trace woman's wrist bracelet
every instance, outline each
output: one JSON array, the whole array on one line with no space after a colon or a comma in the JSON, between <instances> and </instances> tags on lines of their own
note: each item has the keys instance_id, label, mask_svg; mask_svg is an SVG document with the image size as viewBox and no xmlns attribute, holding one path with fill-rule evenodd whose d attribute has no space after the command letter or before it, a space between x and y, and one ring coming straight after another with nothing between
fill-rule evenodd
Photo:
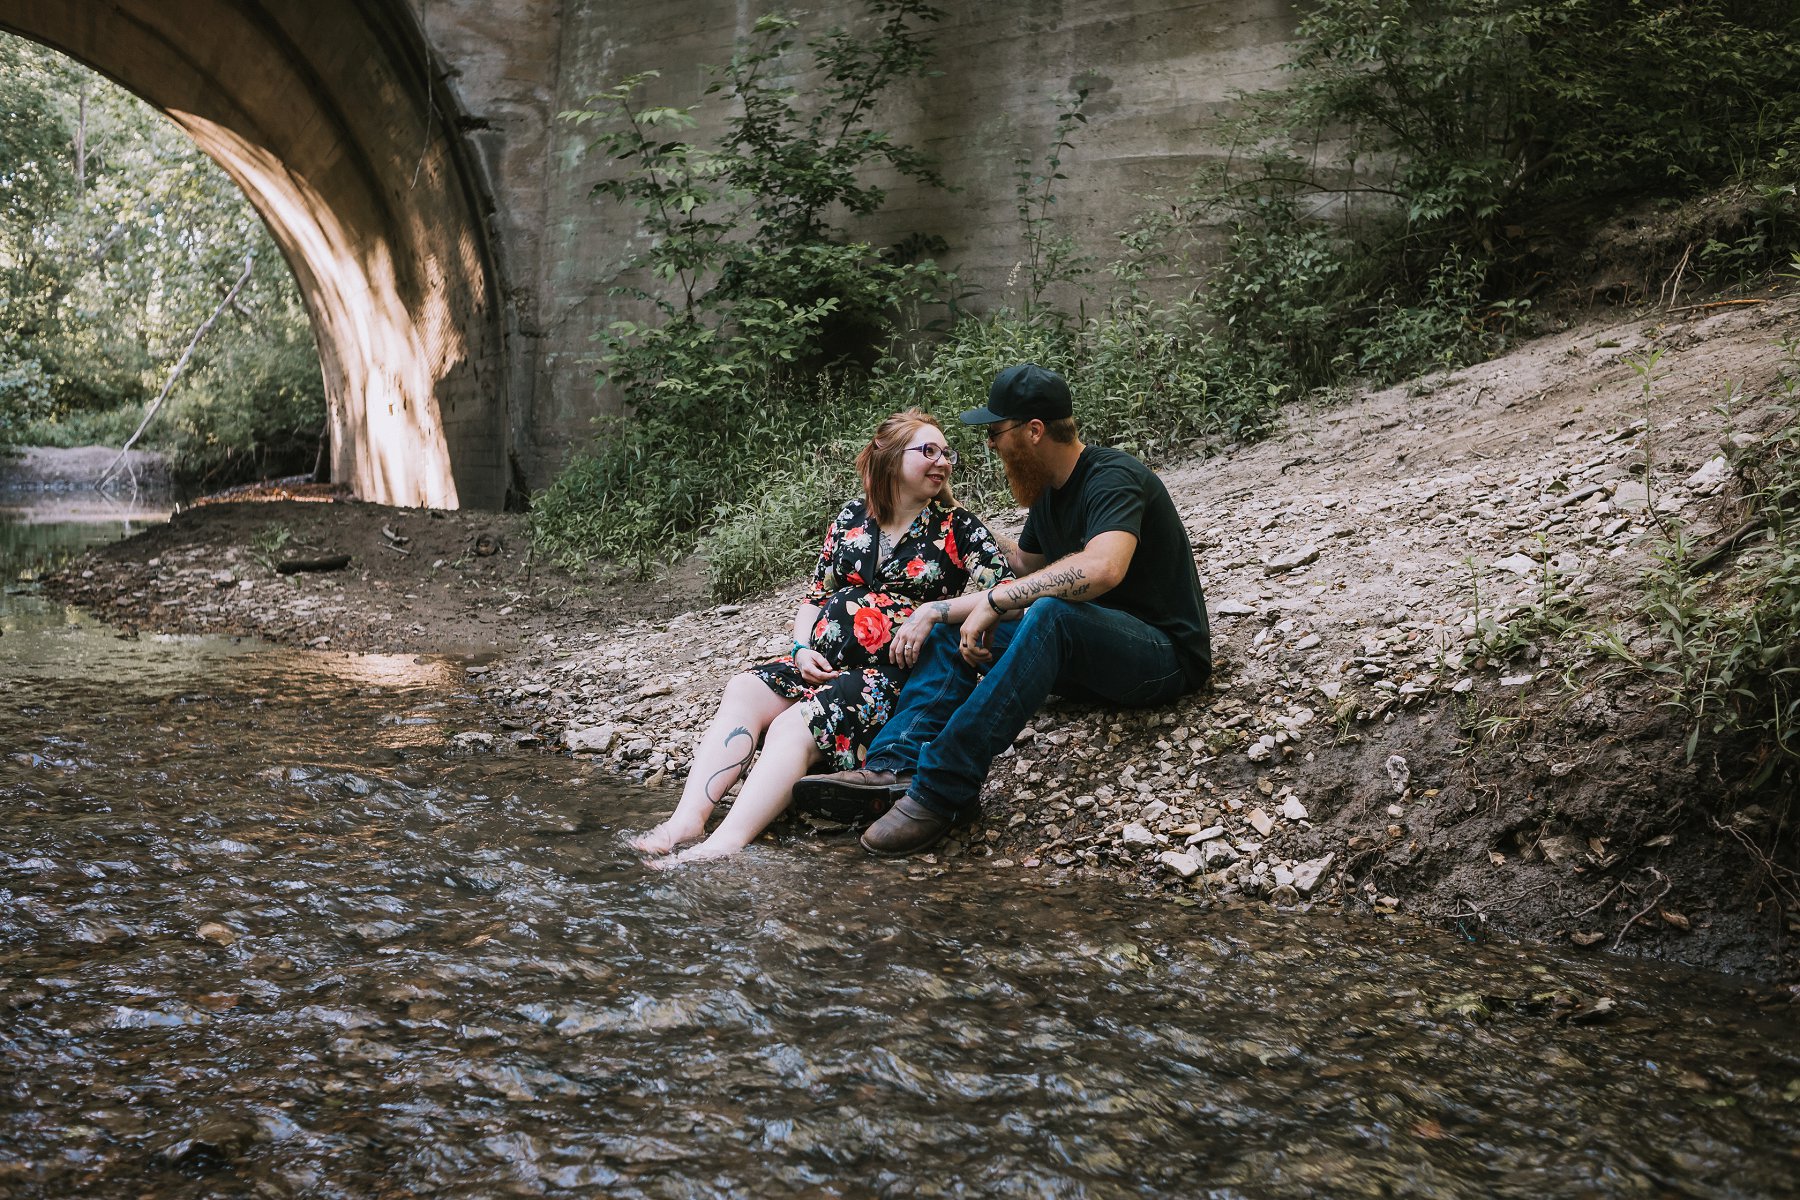
<instances>
[{"instance_id":1,"label":"woman's wrist bracelet","mask_svg":"<svg viewBox=\"0 0 1800 1200\"><path fill-rule=\"evenodd\" d=\"M1000 606L996 601L994 595L995 589L990 588L986 593L986 600L991 609L997 614L1004 615L1007 611Z\"/></svg>"},{"instance_id":2,"label":"woman's wrist bracelet","mask_svg":"<svg viewBox=\"0 0 1800 1200\"><path fill-rule=\"evenodd\" d=\"M798 640L794 641L793 657L797 659L799 655L802 651L812 649L809 645Z\"/></svg>"}]
</instances>

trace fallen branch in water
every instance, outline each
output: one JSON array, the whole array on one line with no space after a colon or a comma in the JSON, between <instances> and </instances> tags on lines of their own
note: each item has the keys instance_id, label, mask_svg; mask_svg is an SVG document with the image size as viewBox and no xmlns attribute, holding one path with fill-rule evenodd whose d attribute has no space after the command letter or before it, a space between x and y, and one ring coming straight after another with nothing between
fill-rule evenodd
<instances>
[{"instance_id":1,"label":"fallen branch in water","mask_svg":"<svg viewBox=\"0 0 1800 1200\"><path fill-rule=\"evenodd\" d=\"M134 444L158 414L177 381L188 365L198 345L224 311L233 304L238 294L250 278L254 259L254 251L246 254L241 274L219 305L195 332L185 350L176 363L157 398L153 401L139 425L126 441L115 459L101 474L96 482L97 488L116 472Z\"/></svg>"}]
</instances>

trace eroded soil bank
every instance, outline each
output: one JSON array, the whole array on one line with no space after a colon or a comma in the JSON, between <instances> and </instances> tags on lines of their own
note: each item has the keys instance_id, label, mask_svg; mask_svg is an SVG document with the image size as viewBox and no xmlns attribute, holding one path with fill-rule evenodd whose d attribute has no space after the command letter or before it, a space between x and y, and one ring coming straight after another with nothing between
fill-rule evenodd
<instances>
[{"instance_id":1,"label":"eroded soil bank","mask_svg":"<svg viewBox=\"0 0 1800 1200\"><path fill-rule=\"evenodd\" d=\"M1721 448L1750 445L1789 417L1776 389L1797 297L1779 290L1706 306L1596 319L1474 368L1288 413L1280 436L1212 458L1162 468L1192 533L1215 627L1217 687L1167 710L1121 713L1053 702L991 774L982 822L941 853L986 858L996 871L1098 871L1201 903L1339 904L1416 916L1477 938L1520 935L1743 972L1789 985L1800 976L1791 857L1768 861L1780 816L1734 791L1746 764L1686 756L1686 723L1655 689L1539 619L1547 610L1633 641L1642 574L1664 529L1682 522L1699 544L1736 524L1735 481ZM782 649L799 584L734 605L709 605L692 563L649 581L565 574L534 560L518 517L414 511L307 499L207 505L72 565L47 585L130 629L231 631L325 648L457 653L496 714L492 728L457 735L469 753L581 753L675 795L690 749L728 675ZM277 575L283 560L351 557L344 570ZM1635 366L1659 349L1652 388Z\"/></svg>"}]
</instances>

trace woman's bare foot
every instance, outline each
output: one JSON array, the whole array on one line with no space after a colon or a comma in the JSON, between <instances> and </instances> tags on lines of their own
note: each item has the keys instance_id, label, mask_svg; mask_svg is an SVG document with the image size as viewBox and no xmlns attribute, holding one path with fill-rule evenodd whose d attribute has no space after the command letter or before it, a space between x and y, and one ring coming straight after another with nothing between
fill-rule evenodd
<instances>
[{"instance_id":1,"label":"woman's bare foot","mask_svg":"<svg viewBox=\"0 0 1800 1200\"><path fill-rule=\"evenodd\" d=\"M688 830L671 820L661 823L650 830L627 840L627 845L634 850L649 855L666 855L682 844L696 840L704 834L704 828Z\"/></svg>"},{"instance_id":2,"label":"woman's bare foot","mask_svg":"<svg viewBox=\"0 0 1800 1200\"><path fill-rule=\"evenodd\" d=\"M714 838L690 847L680 852L651 860L645 865L658 870L665 870L693 863L718 860L734 855L744 848L740 845L720 843Z\"/></svg>"}]
</instances>

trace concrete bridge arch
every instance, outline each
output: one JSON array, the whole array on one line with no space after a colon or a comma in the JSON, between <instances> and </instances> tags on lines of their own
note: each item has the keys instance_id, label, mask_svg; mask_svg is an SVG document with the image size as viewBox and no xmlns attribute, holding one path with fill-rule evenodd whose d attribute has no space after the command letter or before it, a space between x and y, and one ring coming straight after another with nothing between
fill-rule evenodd
<instances>
[{"instance_id":1,"label":"concrete bridge arch","mask_svg":"<svg viewBox=\"0 0 1800 1200\"><path fill-rule=\"evenodd\" d=\"M506 317L484 179L464 139L465 121L442 81L415 13L405 0L0 0L0 28L50 46L110 76L170 116L238 182L271 229L306 298L319 346L330 415L334 475L363 499L402 505L500 507L508 490L509 434Z\"/></svg>"}]
</instances>

